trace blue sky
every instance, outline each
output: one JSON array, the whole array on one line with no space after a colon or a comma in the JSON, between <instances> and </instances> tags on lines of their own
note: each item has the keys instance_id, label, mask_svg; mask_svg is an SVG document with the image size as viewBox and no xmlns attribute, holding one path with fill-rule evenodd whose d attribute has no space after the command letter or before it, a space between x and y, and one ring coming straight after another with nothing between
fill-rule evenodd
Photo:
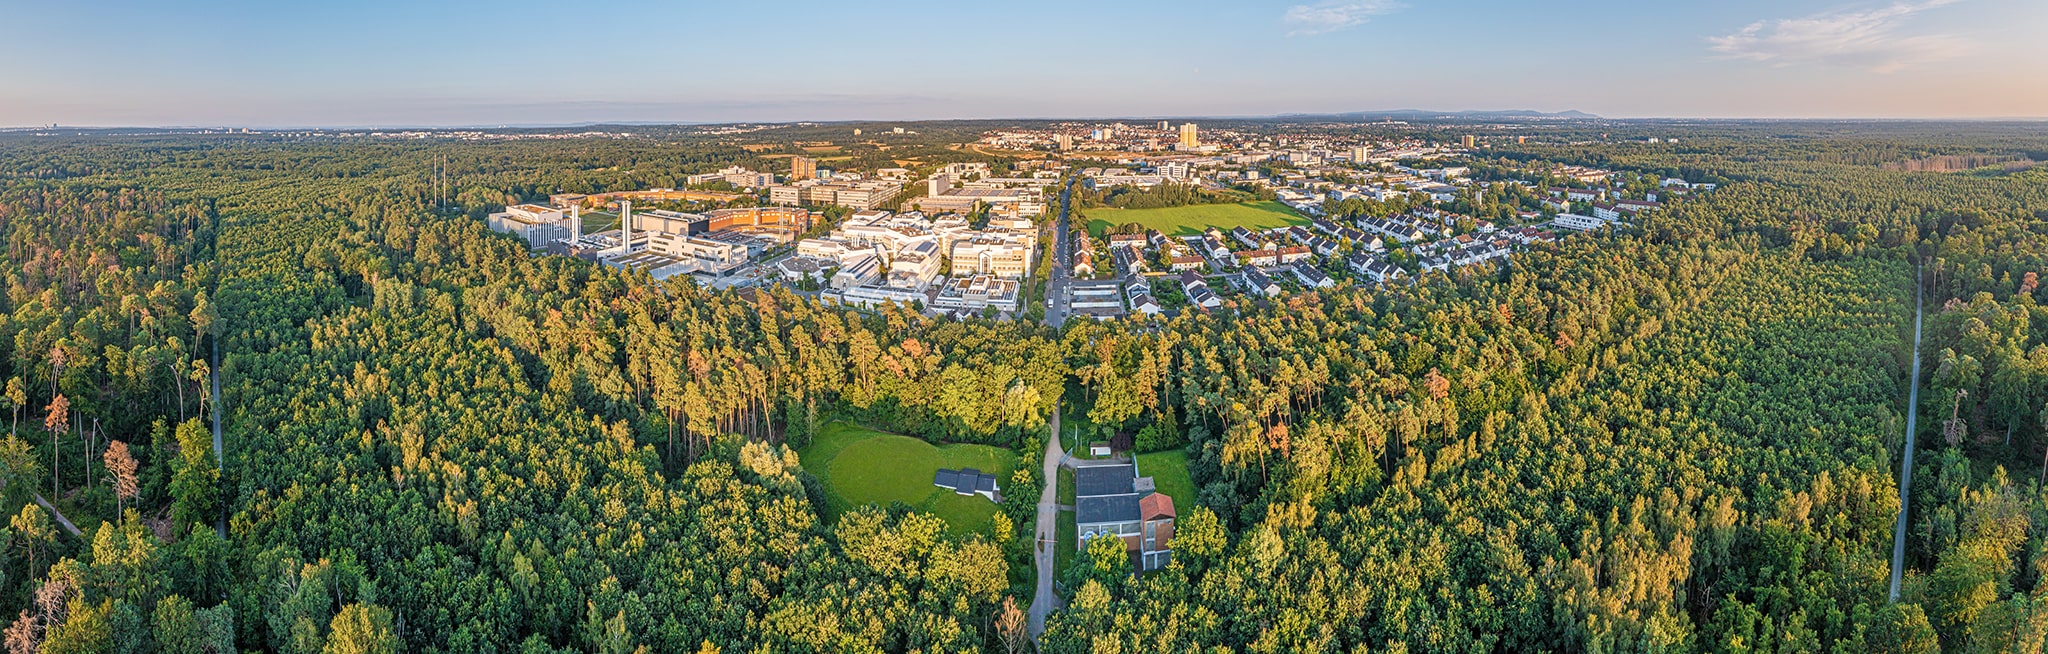
<instances>
[{"instance_id":1,"label":"blue sky","mask_svg":"<svg viewBox=\"0 0 2048 654\"><path fill-rule=\"evenodd\" d=\"M2048 3L2040 0L1730 0L1718 2L1477 0L894 2L480 2L420 0L339 2L0 0L0 14L12 28L0 42L0 125L352 126L558 124L609 121L691 122L1014 117L1234 116L1405 108L1581 110L1618 117L2048 117Z\"/></svg>"}]
</instances>

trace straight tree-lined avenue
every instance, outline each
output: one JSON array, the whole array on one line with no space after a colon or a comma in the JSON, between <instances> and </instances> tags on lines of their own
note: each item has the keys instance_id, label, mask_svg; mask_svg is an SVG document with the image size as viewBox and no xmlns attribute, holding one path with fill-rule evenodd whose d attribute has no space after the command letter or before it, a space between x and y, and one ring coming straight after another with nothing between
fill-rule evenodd
<instances>
[{"instance_id":1,"label":"straight tree-lined avenue","mask_svg":"<svg viewBox=\"0 0 2048 654\"><path fill-rule=\"evenodd\" d=\"M1889 601L1896 602L1899 598L1903 571L1910 502L1910 492L1916 445L1921 367L1921 348L1925 293L1921 270L1916 266L1914 326L1909 381L1908 409L1898 482L1899 507L1893 535L1893 544L1889 583Z\"/></svg>"}]
</instances>

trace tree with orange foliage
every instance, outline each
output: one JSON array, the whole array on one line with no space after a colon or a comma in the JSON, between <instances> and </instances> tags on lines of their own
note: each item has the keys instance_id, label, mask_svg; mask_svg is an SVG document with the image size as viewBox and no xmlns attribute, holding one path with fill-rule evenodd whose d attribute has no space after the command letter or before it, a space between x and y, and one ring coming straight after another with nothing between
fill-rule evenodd
<instances>
[{"instance_id":1,"label":"tree with orange foliage","mask_svg":"<svg viewBox=\"0 0 2048 654\"><path fill-rule=\"evenodd\" d=\"M58 466L59 450L57 440L57 436L60 430L66 430L69 423L69 400L63 394L57 394L48 406L44 425L51 437L53 463L51 469L53 480L53 496L58 495L60 486L59 480L61 472Z\"/></svg>"},{"instance_id":2,"label":"tree with orange foliage","mask_svg":"<svg viewBox=\"0 0 2048 654\"><path fill-rule=\"evenodd\" d=\"M1016 606L1015 596L1006 596L1000 611L996 617L995 628L1007 651L1011 654L1023 653L1026 640L1024 613Z\"/></svg>"},{"instance_id":3,"label":"tree with orange foliage","mask_svg":"<svg viewBox=\"0 0 2048 654\"><path fill-rule=\"evenodd\" d=\"M114 486L117 500L117 514L121 512L123 502L132 500L140 493L136 475L138 464L131 454L128 445L123 441L115 440L110 442L103 454L104 463Z\"/></svg>"},{"instance_id":4,"label":"tree with orange foliage","mask_svg":"<svg viewBox=\"0 0 2048 654\"><path fill-rule=\"evenodd\" d=\"M1436 400L1443 400L1447 398L1450 390L1450 383L1436 368L1432 368L1425 378L1425 386L1432 398Z\"/></svg>"}]
</instances>

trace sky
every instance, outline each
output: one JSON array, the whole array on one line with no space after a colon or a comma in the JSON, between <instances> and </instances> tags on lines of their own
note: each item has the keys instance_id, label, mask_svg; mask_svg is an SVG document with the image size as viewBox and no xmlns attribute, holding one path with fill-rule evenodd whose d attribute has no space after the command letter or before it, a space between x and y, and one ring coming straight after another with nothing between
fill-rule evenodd
<instances>
[{"instance_id":1,"label":"sky","mask_svg":"<svg viewBox=\"0 0 2048 654\"><path fill-rule=\"evenodd\" d=\"M260 1L0 0L0 22L12 27L0 41L0 126L380 127L1005 118L1230 117L1404 109L1585 111L1609 117L1793 118L2048 118L2048 1L2038 0L1585 0L1043 0L1027 3L810 1L724 2L361 0L352 2Z\"/></svg>"}]
</instances>

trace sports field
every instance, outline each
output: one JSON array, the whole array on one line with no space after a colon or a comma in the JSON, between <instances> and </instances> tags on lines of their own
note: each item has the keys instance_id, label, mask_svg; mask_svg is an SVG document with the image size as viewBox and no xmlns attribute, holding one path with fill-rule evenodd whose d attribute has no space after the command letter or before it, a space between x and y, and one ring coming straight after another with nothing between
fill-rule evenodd
<instances>
[{"instance_id":1,"label":"sports field","mask_svg":"<svg viewBox=\"0 0 2048 654\"><path fill-rule=\"evenodd\" d=\"M1099 208L1085 210L1089 232L1099 236L1110 228L1134 222L1170 236L1198 234L1211 225L1225 231L1237 226L1258 229L1305 224L1310 221L1278 201L1260 201L1251 203L1196 205L1151 209L1121 209Z\"/></svg>"},{"instance_id":2,"label":"sports field","mask_svg":"<svg viewBox=\"0 0 2048 654\"><path fill-rule=\"evenodd\" d=\"M1006 483L1016 464L1016 455L1008 449L982 445L959 444L935 446L918 439L880 432L855 425L837 422L825 425L810 445L799 452L804 468L823 483L828 492L828 520L845 511L866 504L886 505L898 501L945 519L954 533L969 533L984 530L999 508L982 496L961 496L933 485L933 474L940 468L974 468L996 476L1000 485Z\"/></svg>"}]
</instances>

